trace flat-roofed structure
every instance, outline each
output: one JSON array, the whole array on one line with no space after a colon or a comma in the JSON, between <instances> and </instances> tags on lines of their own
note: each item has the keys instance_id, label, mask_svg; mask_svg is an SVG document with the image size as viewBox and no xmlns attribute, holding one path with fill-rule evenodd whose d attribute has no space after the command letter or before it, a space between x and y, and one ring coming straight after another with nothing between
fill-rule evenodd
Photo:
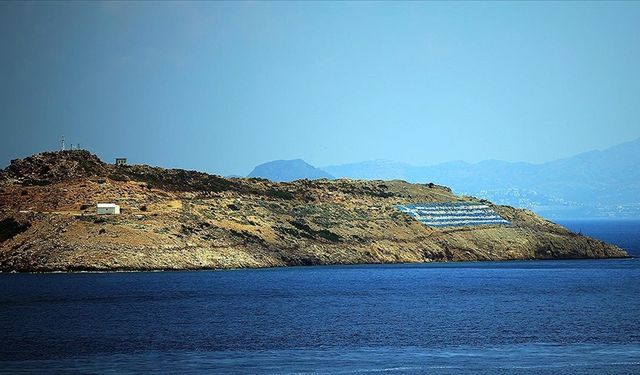
<instances>
[{"instance_id":1,"label":"flat-roofed structure","mask_svg":"<svg viewBox=\"0 0 640 375\"><path fill-rule=\"evenodd\" d=\"M115 215L120 214L120 206L116 204L108 203L98 203L97 206L97 214L100 215Z\"/></svg>"},{"instance_id":2,"label":"flat-roofed structure","mask_svg":"<svg viewBox=\"0 0 640 375\"><path fill-rule=\"evenodd\" d=\"M430 227L457 227L487 225L508 225L511 223L504 219L486 204L475 202L444 202L440 203L421 203L395 206L401 211L411 216L418 221Z\"/></svg>"}]
</instances>

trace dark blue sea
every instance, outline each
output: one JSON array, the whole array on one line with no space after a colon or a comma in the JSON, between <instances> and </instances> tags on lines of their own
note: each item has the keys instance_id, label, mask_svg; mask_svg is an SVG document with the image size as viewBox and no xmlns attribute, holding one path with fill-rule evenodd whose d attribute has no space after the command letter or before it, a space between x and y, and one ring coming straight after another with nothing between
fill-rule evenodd
<instances>
[{"instance_id":1,"label":"dark blue sea","mask_svg":"<svg viewBox=\"0 0 640 375\"><path fill-rule=\"evenodd\" d=\"M435 374L640 374L640 263L638 259L609 260L535 261L399 265L304 267L275 269L187 272L38 274L0 274L0 373L129 373L348 374L370 373ZM640 254L640 222L581 222L562 223L577 231L620 244L636 255Z\"/></svg>"}]
</instances>

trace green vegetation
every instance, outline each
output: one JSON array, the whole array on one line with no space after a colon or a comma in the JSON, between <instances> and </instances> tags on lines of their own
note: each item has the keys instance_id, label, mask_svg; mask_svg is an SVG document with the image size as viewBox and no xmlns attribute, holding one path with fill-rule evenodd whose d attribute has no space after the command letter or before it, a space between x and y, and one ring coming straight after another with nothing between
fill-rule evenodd
<instances>
[{"instance_id":1,"label":"green vegetation","mask_svg":"<svg viewBox=\"0 0 640 375\"><path fill-rule=\"evenodd\" d=\"M300 231L300 236L311 239L315 239L320 238L327 240L331 242L340 242L342 241L341 237L337 234L325 229L317 230L312 229L310 226L300 221L293 220L289 223Z\"/></svg>"},{"instance_id":2,"label":"green vegetation","mask_svg":"<svg viewBox=\"0 0 640 375\"><path fill-rule=\"evenodd\" d=\"M266 191L266 195L269 197L286 200L292 200L294 197L294 195L288 191L278 190L271 188Z\"/></svg>"}]
</instances>

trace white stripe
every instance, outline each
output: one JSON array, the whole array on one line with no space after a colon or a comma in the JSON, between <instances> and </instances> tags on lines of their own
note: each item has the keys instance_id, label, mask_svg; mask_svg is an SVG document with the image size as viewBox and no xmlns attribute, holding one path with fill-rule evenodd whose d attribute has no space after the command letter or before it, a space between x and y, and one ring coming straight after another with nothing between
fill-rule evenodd
<instances>
[{"instance_id":1,"label":"white stripe","mask_svg":"<svg viewBox=\"0 0 640 375\"><path fill-rule=\"evenodd\" d=\"M457 221L419 221L422 223L427 225L440 226L454 225L467 224L465 225L474 224L508 224L509 222L503 219L502 220L484 221L471 221L467 220Z\"/></svg>"},{"instance_id":2,"label":"white stripe","mask_svg":"<svg viewBox=\"0 0 640 375\"><path fill-rule=\"evenodd\" d=\"M487 209L490 207L486 205L454 205L450 206L444 205L440 205L442 206L420 206L406 207L410 209L423 210L430 210L451 209Z\"/></svg>"},{"instance_id":3,"label":"white stripe","mask_svg":"<svg viewBox=\"0 0 640 375\"><path fill-rule=\"evenodd\" d=\"M488 210L450 210L432 211L420 210L416 210L406 211L409 212L419 214L427 214L431 215L448 214L481 214L494 213L494 211L490 210L486 209Z\"/></svg>"},{"instance_id":4,"label":"white stripe","mask_svg":"<svg viewBox=\"0 0 640 375\"><path fill-rule=\"evenodd\" d=\"M505 220L501 217L497 216L492 216L494 217L444 217L440 218L424 217L416 217L417 220L436 221L445 221L454 220L458 221L463 220L475 221L490 220Z\"/></svg>"}]
</instances>

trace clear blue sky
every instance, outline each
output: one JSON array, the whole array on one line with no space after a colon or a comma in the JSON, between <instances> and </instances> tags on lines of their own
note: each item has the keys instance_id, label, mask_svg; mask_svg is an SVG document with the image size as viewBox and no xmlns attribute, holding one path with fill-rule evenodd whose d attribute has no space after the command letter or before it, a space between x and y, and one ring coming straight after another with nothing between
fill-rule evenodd
<instances>
[{"instance_id":1,"label":"clear blue sky","mask_svg":"<svg viewBox=\"0 0 640 375\"><path fill-rule=\"evenodd\" d=\"M246 174L257 164L276 159L302 158L317 166L374 159L389 159L423 165L455 160L474 162L486 159L542 162L627 141L640 136L640 2L443 3L213 2L188 3L4 2L0 4L0 162L4 166L13 158L57 148L61 134L71 143L80 143L106 160L125 155L133 162L200 170L222 174Z\"/></svg>"}]
</instances>

